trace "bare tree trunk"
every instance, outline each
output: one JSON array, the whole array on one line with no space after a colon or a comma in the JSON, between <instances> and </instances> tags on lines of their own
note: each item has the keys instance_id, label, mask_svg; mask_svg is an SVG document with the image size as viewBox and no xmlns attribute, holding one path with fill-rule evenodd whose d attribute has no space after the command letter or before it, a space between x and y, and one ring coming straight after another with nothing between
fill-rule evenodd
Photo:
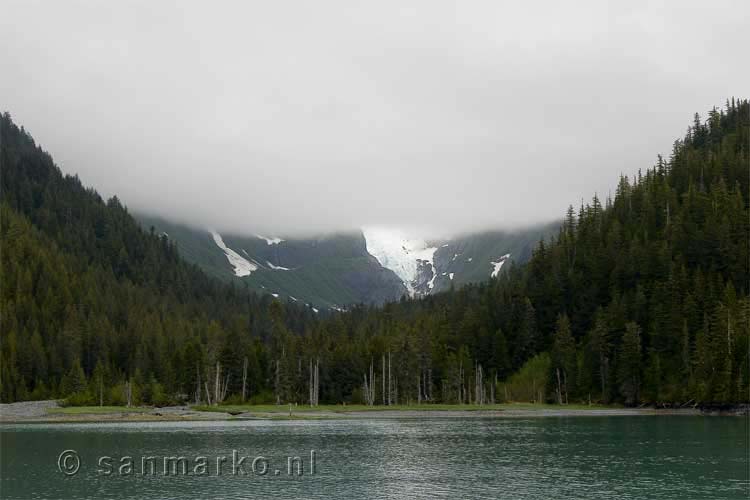
<instances>
[{"instance_id":1,"label":"bare tree trunk","mask_svg":"<svg viewBox=\"0 0 750 500\"><path fill-rule=\"evenodd\" d=\"M482 405L483 401L482 373L482 368L480 364L476 363L475 366L475 390L474 392L475 404Z\"/></svg>"},{"instance_id":2,"label":"bare tree trunk","mask_svg":"<svg viewBox=\"0 0 750 500\"><path fill-rule=\"evenodd\" d=\"M421 405L422 397L422 389L421 385L422 383L421 378L421 374L418 373L417 380L417 390L418 394L416 395L418 396L417 400L419 405Z\"/></svg>"},{"instance_id":3,"label":"bare tree trunk","mask_svg":"<svg viewBox=\"0 0 750 500\"><path fill-rule=\"evenodd\" d=\"M374 371L374 363L372 359L371 358L370 371L370 386L369 384L370 391L370 401L371 406L374 405L375 401L375 394Z\"/></svg>"},{"instance_id":4,"label":"bare tree trunk","mask_svg":"<svg viewBox=\"0 0 750 500\"><path fill-rule=\"evenodd\" d=\"M386 405L387 400L386 399L386 373L385 354L383 354L382 357L382 399L383 405Z\"/></svg>"},{"instance_id":5,"label":"bare tree trunk","mask_svg":"<svg viewBox=\"0 0 750 500\"><path fill-rule=\"evenodd\" d=\"M197 406L200 402L201 384L200 368L198 363L196 363L197 386L196 388L195 397L195 403Z\"/></svg>"},{"instance_id":6,"label":"bare tree trunk","mask_svg":"<svg viewBox=\"0 0 750 500\"><path fill-rule=\"evenodd\" d=\"M103 375L100 374L99 381L99 402L101 408L103 405Z\"/></svg>"},{"instance_id":7,"label":"bare tree trunk","mask_svg":"<svg viewBox=\"0 0 750 500\"><path fill-rule=\"evenodd\" d=\"M314 387L315 405L318 406L319 402L319 359L316 359L315 372L315 382Z\"/></svg>"},{"instance_id":8,"label":"bare tree trunk","mask_svg":"<svg viewBox=\"0 0 750 500\"><path fill-rule=\"evenodd\" d=\"M275 386L276 404L279 405L281 404L280 393L280 366L278 358L276 361L275 380Z\"/></svg>"},{"instance_id":9,"label":"bare tree trunk","mask_svg":"<svg viewBox=\"0 0 750 500\"><path fill-rule=\"evenodd\" d=\"M481 365L479 365L479 404L482 405L485 403L485 390L483 376L483 369Z\"/></svg>"},{"instance_id":10,"label":"bare tree trunk","mask_svg":"<svg viewBox=\"0 0 750 500\"><path fill-rule=\"evenodd\" d=\"M242 389L242 402L244 403L246 399L246 390L247 376L248 362L248 358L246 357L244 358L243 367Z\"/></svg>"},{"instance_id":11,"label":"bare tree trunk","mask_svg":"<svg viewBox=\"0 0 750 500\"><path fill-rule=\"evenodd\" d=\"M212 404L211 399L211 394L209 389L208 382L204 382L205 389L207 397L207 404L210 406Z\"/></svg>"},{"instance_id":12,"label":"bare tree trunk","mask_svg":"<svg viewBox=\"0 0 750 500\"><path fill-rule=\"evenodd\" d=\"M214 404L217 406L220 398L220 363L221 362L217 361L216 366L215 378L214 397Z\"/></svg>"},{"instance_id":13,"label":"bare tree trunk","mask_svg":"<svg viewBox=\"0 0 750 500\"><path fill-rule=\"evenodd\" d=\"M458 392L458 400L459 404L463 404L463 397L464 399L463 390L463 369L462 360L459 365L459 372L458 379L459 377Z\"/></svg>"},{"instance_id":14,"label":"bare tree trunk","mask_svg":"<svg viewBox=\"0 0 750 500\"><path fill-rule=\"evenodd\" d=\"M392 395L391 397L392 391L391 370L391 354L389 350L388 355L388 405L390 406L392 403Z\"/></svg>"},{"instance_id":15,"label":"bare tree trunk","mask_svg":"<svg viewBox=\"0 0 750 500\"><path fill-rule=\"evenodd\" d=\"M313 406L313 387L314 383L313 366L313 362L311 357L309 363L309 374L308 387L309 403L312 408Z\"/></svg>"},{"instance_id":16,"label":"bare tree trunk","mask_svg":"<svg viewBox=\"0 0 750 500\"><path fill-rule=\"evenodd\" d=\"M131 407L132 401L132 386L130 381L126 381L125 386L125 391L126 401L127 407Z\"/></svg>"},{"instance_id":17,"label":"bare tree trunk","mask_svg":"<svg viewBox=\"0 0 750 500\"><path fill-rule=\"evenodd\" d=\"M432 386L432 370L430 367L428 370L428 374L426 392L428 400L432 402L433 401Z\"/></svg>"},{"instance_id":18,"label":"bare tree trunk","mask_svg":"<svg viewBox=\"0 0 750 500\"><path fill-rule=\"evenodd\" d=\"M556 370L557 385L559 386L557 388L558 404L562 404L562 395L561 382L560 371L558 367Z\"/></svg>"},{"instance_id":19,"label":"bare tree trunk","mask_svg":"<svg viewBox=\"0 0 750 500\"><path fill-rule=\"evenodd\" d=\"M223 402L225 400L228 390L230 377L229 370L224 380L222 389L219 402Z\"/></svg>"}]
</instances>

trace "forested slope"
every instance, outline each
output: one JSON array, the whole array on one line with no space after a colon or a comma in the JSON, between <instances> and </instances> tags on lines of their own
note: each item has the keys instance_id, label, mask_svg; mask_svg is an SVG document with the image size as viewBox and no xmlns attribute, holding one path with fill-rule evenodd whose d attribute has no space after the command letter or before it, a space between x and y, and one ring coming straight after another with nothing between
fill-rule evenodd
<instances>
[{"instance_id":1,"label":"forested slope","mask_svg":"<svg viewBox=\"0 0 750 500\"><path fill-rule=\"evenodd\" d=\"M224 349L253 356L272 330L271 297L263 298L205 276L203 272L184 262L168 239L144 231L115 197L105 202L92 189L86 189L76 177L64 176L44 151L5 114L0 120L0 177L2 189L0 303L2 339L0 350L0 400L7 401L85 393L89 383L104 381L112 401L122 400L122 384L130 379L150 401L152 389L164 400L192 392L197 370L204 370L204 362L221 356ZM289 307L275 319L296 330L313 320L313 312L302 308ZM260 391L265 380L258 374L251 379L251 391ZM263 370L262 359L251 366L251 370ZM93 399L93 394L81 394L82 399Z\"/></svg>"},{"instance_id":2,"label":"forested slope","mask_svg":"<svg viewBox=\"0 0 750 500\"><path fill-rule=\"evenodd\" d=\"M732 99L723 111L713 110L704 122L697 117L684 138L676 142L669 158L618 182L615 197L570 209L557 238L539 244L527 265L505 268L498 278L417 300L405 300L380 307L357 307L346 313L317 317L308 309L277 302L213 280L184 262L167 239L144 231L115 198L106 202L76 179L63 176L48 156L5 115L0 121L2 198L0 396L3 401L70 395L73 402L96 402L103 391L106 403L122 402L125 382L135 388L135 399L151 404L195 398L201 380L214 379L217 366L229 400L240 398L245 358L248 366L248 396L258 400L307 402L310 361L320 363L320 402L361 401L483 401L506 398L523 400L685 403L728 403L748 400L748 326L750 319L748 259L750 105ZM382 394L383 362L390 358L389 394ZM375 365L366 395L362 383Z\"/></svg>"}]
</instances>

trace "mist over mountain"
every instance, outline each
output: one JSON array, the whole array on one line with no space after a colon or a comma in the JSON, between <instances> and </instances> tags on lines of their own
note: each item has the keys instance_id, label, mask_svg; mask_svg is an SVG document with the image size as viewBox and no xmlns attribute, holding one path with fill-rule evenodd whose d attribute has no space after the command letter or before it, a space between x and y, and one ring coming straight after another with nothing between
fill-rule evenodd
<instances>
[{"instance_id":1,"label":"mist over mountain","mask_svg":"<svg viewBox=\"0 0 750 500\"><path fill-rule=\"evenodd\" d=\"M612 191L612 180L655 162L655 153L671 150L673 131L683 129L688 111L723 105L722 99L750 87L750 66L735 63L746 55L748 17L745 2L688 2L684 8L644 1L619 4L589 0L575 5L495 2L448 3L419 1L408 4L386 1L368 5L343 1L289 6L236 4L229 10L201 2L157 3L138 9L127 3L49 2L41 16L37 2L12 2L0 18L0 93L7 110L53 153L63 173L78 174L106 197L117 195L134 211L153 214L175 222L237 234L253 231L305 237L372 226L399 227L419 237L446 237L461 232L520 228L557 219L566 208L597 193L602 200Z\"/></svg>"},{"instance_id":2,"label":"mist over mountain","mask_svg":"<svg viewBox=\"0 0 750 500\"><path fill-rule=\"evenodd\" d=\"M341 310L356 304L381 304L407 297L418 298L496 277L505 265L525 263L537 242L555 235L560 222L534 226L514 231L499 230L465 234L453 238L427 239L404 230L380 227L303 237L281 237L273 233L265 234L220 232L214 229L201 229L142 214L137 217L144 228L170 240L187 260L197 265L209 274L225 281L237 282L259 293L270 295L284 301L300 303L316 310L325 309Z\"/></svg>"}]
</instances>

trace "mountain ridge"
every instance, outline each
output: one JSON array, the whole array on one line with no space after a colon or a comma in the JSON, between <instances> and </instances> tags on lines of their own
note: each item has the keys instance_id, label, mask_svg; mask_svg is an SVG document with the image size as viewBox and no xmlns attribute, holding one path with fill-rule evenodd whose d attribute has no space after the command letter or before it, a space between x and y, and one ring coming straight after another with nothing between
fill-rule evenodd
<instances>
[{"instance_id":1,"label":"mountain ridge","mask_svg":"<svg viewBox=\"0 0 750 500\"><path fill-rule=\"evenodd\" d=\"M226 281L238 281L258 292L320 308L340 310L359 303L379 305L406 297L420 297L494 277L507 261L525 262L538 241L554 234L560 224L555 222L512 232L499 230L465 234L457 238L435 239L410 238L400 230L367 228L299 238L292 237L264 236L248 231L246 235L197 228L149 215L135 214L142 225L164 235L177 245L184 257L210 274Z\"/></svg>"}]
</instances>

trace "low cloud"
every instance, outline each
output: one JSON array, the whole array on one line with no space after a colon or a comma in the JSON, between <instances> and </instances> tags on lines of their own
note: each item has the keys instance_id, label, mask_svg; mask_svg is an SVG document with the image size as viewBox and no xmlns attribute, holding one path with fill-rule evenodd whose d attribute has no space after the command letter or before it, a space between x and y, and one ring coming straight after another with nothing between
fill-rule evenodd
<instances>
[{"instance_id":1,"label":"low cloud","mask_svg":"<svg viewBox=\"0 0 750 500\"><path fill-rule=\"evenodd\" d=\"M0 18L0 104L50 152L65 172L75 173L106 196L117 195L131 208L199 226L249 233L286 234L341 230L370 225L410 227L441 233L523 225L560 218L568 205L597 193L603 198L615 187L619 173L631 174L654 163L657 153L668 154L697 111L702 112L750 88L750 69L744 62L750 41L748 2L609 3L507 2L232 2L118 3L5 1Z\"/></svg>"}]
</instances>

